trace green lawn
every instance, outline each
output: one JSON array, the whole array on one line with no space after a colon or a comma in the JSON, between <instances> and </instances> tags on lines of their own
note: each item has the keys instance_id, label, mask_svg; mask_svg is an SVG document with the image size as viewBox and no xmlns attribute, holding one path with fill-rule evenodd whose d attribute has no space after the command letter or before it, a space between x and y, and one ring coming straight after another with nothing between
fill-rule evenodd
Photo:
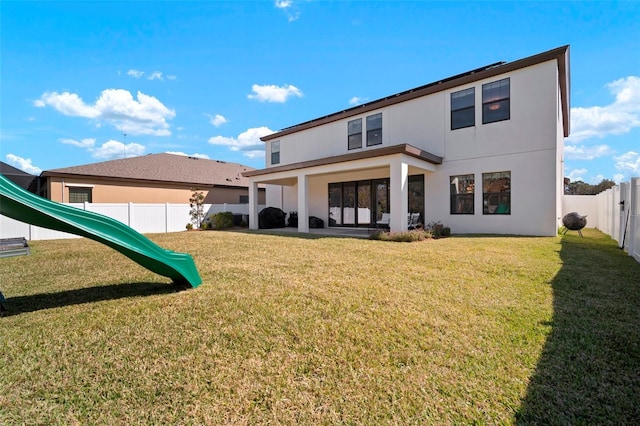
<instances>
[{"instance_id":1,"label":"green lawn","mask_svg":"<svg viewBox=\"0 0 640 426\"><path fill-rule=\"evenodd\" d=\"M204 281L199 288L175 293L168 280L147 271L111 249L85 239L31 242L32 255L0 260L0 287L8 300L9 315L0 319L0 423L5 424L566 424L637 424L640 420L640 265L616 247L616 243L596 230L585 230L583 239L573 232L558 238L494 237L456 237L412 243L399 243L343 238L306 238L238 232L198 232L152 235L152 239L164 247L193 254Z\"/></svg>"}]
</instances>

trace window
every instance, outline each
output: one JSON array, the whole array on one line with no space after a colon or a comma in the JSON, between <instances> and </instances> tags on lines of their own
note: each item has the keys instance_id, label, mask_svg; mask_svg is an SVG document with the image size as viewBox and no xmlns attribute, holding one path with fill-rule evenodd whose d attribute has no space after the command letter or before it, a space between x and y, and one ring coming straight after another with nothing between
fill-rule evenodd
<instances>
[{"instance_id":1,"label":"window","mask_svg":"<svg viewBox=\"0 0 640 426\"><path fill-rule=\"evenodd\" d=\"M482 177L483 181L483 214L510 214L510 207L511 201L510 197L511 177L511 172L505 172L483 173Z\"/></svg>"},{"instance_id":2,"label":"window","mask_svg":"<svg viewBox=\"0 0 640 426\"><path fill-rule=\"evenodd\" d=\"M408 177L408 214L418 214L418 223L423 223L424 217L424 175L413 175Z\"/></svg>"},{"instance_id":3,"label":"window","mask_svg":"<svg viewBox=\"0 0 640 426\"><path fill-rule=\"evenodd\" d=\"M510 80L509 78L486 84L482 86L483 118L483 124L506 120L510 119Z\"/></svg>"},{"instance_id":4,"label":"window","mask_svg":"<svg viewBox=\"0 0 640 426\"><path fill-rule=\"evenodd\" d=\"M69 187L69 203L82 203L87 202L92 203L92 188L82 187Z\"/></svg>"},{"instance_id":5,"label":"window","mask_svg":"<svg viewBox=\"0 0 640 426\"><path fill-rule=\"evenodd\" d=\"M382 113L379 113L374 115L366 117L367 142L367 146L371 146L375 145L382 144Z\"/></svg>"},{"instance_id":6,"label":"window","mask_svg":"<svg viewBox=\"0 0 640 426\"><path fill-rule=\"evenodd\" d=\"M475 124L475 88L471 88L456 92L451 94L451 130L474 126Z\"/></svg>"},{"instance_id":7,"label":"window","mask_svg":"<svg viewBox=\"0 0 640 426\"><path fill-rule=\"evenodd\" d=\"M349 150L353 149L362 148L362 118L354 120L348 122L348 148Z\"/></svg>"},{"instance_id":8,"label":"window","mask_svg":"<svg viewBox=\"0 0 640 426\"><path fill-rule=\"evenodd\" d=\"M239 198L239 204L248 204L249 202L249 196L247 195L240 195Z\"/></svg>"},{"instance_id":9,"label":"window","mask_svg":"<svg viewBox=\"0 0 640 426\"><path fill-rule=\"evenodd\" d=\"M281 163L280 162L280 141L276 141L271 143L271 163L272 165Z\"/></svg>"},{"instance_id":10,"label":"window","mask_svg":"<svg viewBox=\"0 0 640 426\"><path fill-rule=\"evenodd\" d=\"M450 214L474 214L474 201L475 183L473 174L451 176L450 181Z\"/></svg>"}]
</instances>

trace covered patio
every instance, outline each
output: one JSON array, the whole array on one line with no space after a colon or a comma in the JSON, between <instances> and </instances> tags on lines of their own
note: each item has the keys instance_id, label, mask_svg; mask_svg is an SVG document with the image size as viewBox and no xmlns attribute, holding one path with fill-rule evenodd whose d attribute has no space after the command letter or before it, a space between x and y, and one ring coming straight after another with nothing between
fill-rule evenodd
<instances>
[{"instance_id":1,"label":"covered patio","mask_svg":"<svg viewBox=\"0 0 640 426\"><path fill-rule=\"evenodd\" d=\"M409 176L435 172L438 164L442 164L442 158L407 144L401 144L388 147L374 149L311 161L301 162L245 172L244 176L249 178L249 229L258 229L258 184L295 187L297 198L296 203L298 218L298 232L309 233L309 217L314 215L328 218L328 202L320 202L311 198L317 195L310 192L310 182L330 181L330 177L334 175L363 172L387 177L389 182L389 203L390 207L388 227L391 231L398 232L407 230L409 219L408 212ZM328 187L324 187L323 198L327 200Z\"/></svg>"}]
</instances>

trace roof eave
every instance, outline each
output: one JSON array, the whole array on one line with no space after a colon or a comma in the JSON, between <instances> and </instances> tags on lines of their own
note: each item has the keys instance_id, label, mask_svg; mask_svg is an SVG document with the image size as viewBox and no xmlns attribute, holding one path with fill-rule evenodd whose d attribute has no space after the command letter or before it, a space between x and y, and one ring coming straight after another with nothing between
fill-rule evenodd
<instances>
[{"instance_id":1,"label":"roof eave","mask_svg":"<svg viewBox=\"0 0 640 426\"><path fill-rule=\"evenodd\" d=\"M313 160L249 171L241 173L245 177L252 177L287 171L298 170L311 167L321 166L352 161L398 154L405 154L429 163L438 165L442 163L443 158L434 154L428 152L409 144L400 144L391 146L374 149Z\"/></svg>"},{"instance_id":2,"label":"roof eave","mask_svg":"<svg viewBox=\"0 0 640 426\"><path fill-rule=\"evenodd\" d=\"M365 104L293 126L260 138L264 142L336 121L351 117L391 105L396 104L470 83L555 59L558 63L559 77L559 82L561 93L564 133L566 138L569 134L570 129L569 116L570 107L569 92L569 44L557 48L515 61L498 65L476 72L471 72L454 79L446 79L370 102Z\"/></svg>"}]
</instances>

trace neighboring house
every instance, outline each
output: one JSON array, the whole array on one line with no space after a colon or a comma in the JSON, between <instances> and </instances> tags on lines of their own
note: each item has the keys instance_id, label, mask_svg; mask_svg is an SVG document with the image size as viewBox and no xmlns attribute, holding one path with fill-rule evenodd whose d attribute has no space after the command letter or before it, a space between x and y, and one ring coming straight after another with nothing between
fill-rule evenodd
<instances>
[{"instance_id":1,"label":"neighboring house","mask_svg":"<svg viewBox=\"0 0 640 426\"><path fill-rule=\"evenodd\" d=\"M37 176L29 174L6 163L0 161L0 174L4 175L5 177L19 186L32 192L37 192Z\"/></svg>"},{"instance_id":2,"label":"neighboring house","mask_svg":"<svg viewBox=\"0 0 640 426\"><path fill-rule=\"evenodd\" d=\"M249 178L250 228L257 229L258 184L267 184L267 205L298 213L298 231L308 232L308 216L320 217L328 226L373 227L385 220L392 231L406 230L412 213L419 213L422 224L439 221L457 233L487 233L553 236L561 222L563 183L563 143L569 132L570 89L569 46L565 46L509 63L500 62L290 127L261 138L266 144L266 168L242 173Z\"/></svg>"},{"instance_id":3,"label":"neighboring house","mask_svg":"<svg viewBox=\"0 0 640 426\"><path fill-rule=\"evenodd\" d=\"M162 153L44 171L41 175L41 195L54 201L63 202L122 203L188 203L194 188L205 193L205 204L237 204L248 203L248 179L242 176L243 172L252 170L252 168L235 163ZM264 189L260 188L260 204L264 203Z\"/></svg>"}]
</instances>

